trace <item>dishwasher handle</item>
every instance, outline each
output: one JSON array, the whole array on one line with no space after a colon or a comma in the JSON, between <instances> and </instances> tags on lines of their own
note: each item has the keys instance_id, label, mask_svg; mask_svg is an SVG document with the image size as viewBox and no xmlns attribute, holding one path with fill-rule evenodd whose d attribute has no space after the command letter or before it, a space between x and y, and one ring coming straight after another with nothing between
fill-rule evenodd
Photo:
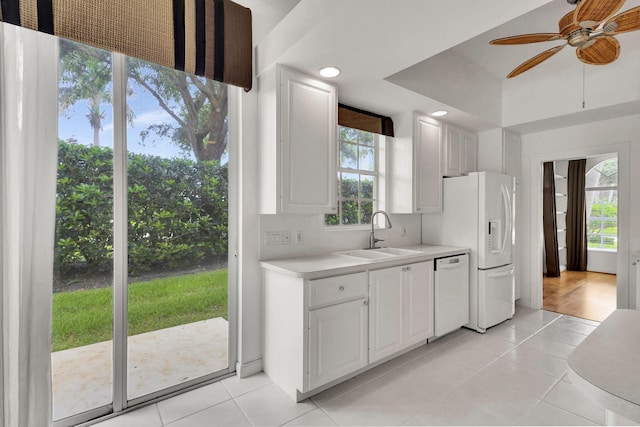
<instances>
[{"instance_id":1,"label":"dishwasher handle","mask_svg":"<svg viewBox=\"0 0 640 427\"><path fill-rule=\"evenodd\" d=\"M464 256L446 258L438 259L436 261L436 269L439 270L458 269L456 268L466 267L467 263L467 255L462 255Z\"/></svg>"}]
</instances>

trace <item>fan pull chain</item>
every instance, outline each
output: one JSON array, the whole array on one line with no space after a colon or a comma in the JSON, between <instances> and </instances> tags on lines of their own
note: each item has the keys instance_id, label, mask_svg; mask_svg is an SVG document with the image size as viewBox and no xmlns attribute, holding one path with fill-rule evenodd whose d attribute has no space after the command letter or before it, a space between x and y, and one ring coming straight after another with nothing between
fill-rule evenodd
<instances>
[{"instance_id":1,"label":"fan pull chain","mask_svg":"<svg viewBox=\"0 0 640 427\"><path fill-rule=\"evenodd\" d=\"M585 76L586 64L583 63L582 83L582 107L584 110L586 106L585 99Z\"/></svg>"}]
</instances>

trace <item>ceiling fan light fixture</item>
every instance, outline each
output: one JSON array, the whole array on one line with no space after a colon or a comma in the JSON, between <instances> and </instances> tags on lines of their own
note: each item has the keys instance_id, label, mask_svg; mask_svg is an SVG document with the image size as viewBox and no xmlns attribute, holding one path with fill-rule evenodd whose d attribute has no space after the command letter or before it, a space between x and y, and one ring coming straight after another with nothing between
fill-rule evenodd
<instances>
[{"instance_id":1,"label":"ceiling fan light fixture","mask_svg":"<svg viewBox=\"0 0 640 427\"><path fill-rule=\"evenodd\" d=\"M448 114L448 111L444 110L438 110L431 113L431 116L436 117L442 117Z\"/></svg>"},{"instance_id":2,"label":"ceiling fan light fixture","mask_svg":"<svg viewBox=\"0 0 640 427\"><path fill-rule=\"evenodd\" d=\"M341 70L339 68L332 66L326 66L319 69L319 74L324 77L327 78L332 78L336 77L341 74Z\"/></svg>"}]
</instances>

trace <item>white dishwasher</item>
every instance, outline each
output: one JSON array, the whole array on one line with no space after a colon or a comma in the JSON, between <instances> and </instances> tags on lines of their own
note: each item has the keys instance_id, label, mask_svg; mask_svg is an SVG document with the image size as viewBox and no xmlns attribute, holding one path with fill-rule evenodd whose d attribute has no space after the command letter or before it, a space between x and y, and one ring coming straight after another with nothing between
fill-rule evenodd
<instances>
[{"instance_id":1,"label":"white dishwasher","mask_svg":"<svg viewBox=\"0 0 640 427\"><path fill-rule=\"evenodd\" d=\"M434 297L435 301L434 314L435 318L434 327L434 336L439 337L458 329L469 322L469 254L464 254L443 258L435 259L435 272Z\"/></svg>"}]
</instances>

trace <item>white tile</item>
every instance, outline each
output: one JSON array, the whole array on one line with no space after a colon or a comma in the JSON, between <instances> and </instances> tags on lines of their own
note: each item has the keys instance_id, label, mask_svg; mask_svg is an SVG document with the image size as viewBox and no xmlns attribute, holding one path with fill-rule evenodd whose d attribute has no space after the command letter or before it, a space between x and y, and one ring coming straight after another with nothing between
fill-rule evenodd
<instances>
[{"instance_id":1,"label":"white tile","mask_svg":"<svg viewBox=\"0 0 640 427\"><path fill-rule=\"evenodd\" d=\"M315 395L310 398L316 405L321 406L326 403L354 389L363 385L363 383L356 378L351 378L324 391L320 393Z\"/></svg>"},{"instance_id":2,"label":"white tile","mask_svg":"<svg viewBox=\"0 0 640 427\"><path fill-rule=\"evenodd\" d=\"M452 390L458 385L474 375L476 371L451 362L447 356L447 353L433 353L409 363L400 368L401 371L405 371L418 376L425 380L425 382L435 387L445 390Z\"/></svg>"},{"instance_id":3,"label":"white tile","mask_svg":"<svg viewBox=\"0 0 640 427\"><path fill-rule=\"evenodd\" d=\"M561 316L560 314L548 311L543 310L539 310L528 314L523 315L518 318L520 320L525 320L529 322L536 323L542 326L546 325L552 322L557 319Z\"/></svg>"},{"instance_id":4,"label":"white tile","mask_svg":"<svg viewBox=\"0 0 640 427\"><path fill-rule=\"evenodd\" d=\"M121 415L93 425L97 427L164 427L156 405L153 404Z\"/></svg>"},{"instance_id":5,"label":"white tile","mask_svg":"<svg viewBox=\"0 0 640 427\"><path fill-rule=\"evenodd\" d=\"M428 425L426 424L414 417L411 418L405 421L400 425L404 426L424 426Z\"/></svg>"},{"instance_id":6,"label":"white tile","mask_svg":"<svg viewBox=\"0 0 640 427\"><path fill-rule=\"evenodd\" d=\"M422 411L412 417L420 423L416 425L498 425L503 424L501 420L477 406L471 401L463 397L446 392L435 399L426 403Z\"/></svg>"},{"instance_id":7,"label":"white tile","mask_svg":"<svg viewBox=\"0 0 640 427\"><path fill-rule=\"evenodd\" d=\"M420 411L426 402L434 399L443 393L445 390L415 374L412 370L406 370L402 368L377 379L363 386L364 389L371 388L378 395L388 402L394 403L397 407L411 415L413 415Z\"/></svg>"},{"instance_id":8,"label":"white tile","mask_svg":"<svg viewBox=\"0 0 640 427\"><path fill-rule=\"evenodd\" d=\"M566 320L589 325L597 327L601 322L591 320L573 316L568 315L564 315L563 314L562 319L566 319Z\"/></svg>"},{"instance_id":9,"label":"white tile","mask_svg":"<svg viewBox=\"0 0 640 427\"><path fill-rule=\"evenodd\" d=\"M576 318L572 318L565 316L554 322L553 326L557 328L564 329L577 333L588 335L594 331L598 326L585 323L581 321L573 320Z\"/></svg>"},{"instance_id":10,"label":"white tile","mask_svg":"<svg viewBox=\"0 0 640 427\"><path fill-rule=\"evenodd\" d=\"M497 355L482 351L476 347L470 346L466 346L447 353L446 356L447 360L452 363L458 365L476 372L487 366L498 358Z\"/></svg>"},{"instance_id":11,"label":"white tile","mask_svg":"<svg viewBox=\"0 0 640 427\"><path fill-rule=\"evenodd\" d=\"M252 425L233 400L230 400L196 413L166 425L166 427L206 427L229 426L237 427L250 426Z\"/></svg>"},{"instance_id":12,"label":"white tile","mask_svg":"<svg viewBox=\"0 0 640 427\"><path fill-rule=\"evenodd\" d=\"M395 401L379 395L372 387L363 386L341 396L325 404L322 408L328 415L340 425L362 426L379 425L398 425L411 418L411 414L396 405Z\"/></svg>"},{"instance_id":13,"label":"white tile","mask_svg":"<svg viewBox=\"0 0 640 427\"><path fill-rule=\"evenodd\" d=\"M453 394L464 398L471 401L486 412L493 415L506 423L514 423L521 418L534 407L538 404L539 399L509 387L499 382L490 377L480 375L476 375L453 390Z\"/></svg>"},{"instance_id":14,"label":"white tile","mask_svg":"<svg viewBox=\"0 0 640 427\"><path fill-rule=\"evenodd\" d=\"M557 341L561 342L575 346L579 345L585 338L586 340L587 335L569 330L569 329L558 327L556 327L556 321L554 323L546 327L537 333L537 336L545 337L553 339ZM589 325L584 325L585 327L589 327Z\"/></svg>"},{"instance_id":15,"label":"white tile","mask_svg":"<svg viewBox=\"0 0 640 427\"><path fill-rule=\"evenodd\" d=\"M598 425L590 421L577 415L557 407L541 401L537 406L530 411L518 424L520 425L545 426L575 426Z\"/></svg>"},{"instance_id":16,"label":"white tile","mask_svg":"<svg viewBox=\"0 0 640 427\"><path fill-rule=\"evenodd\" d=\"M237 375L232 377L227 378L221 381L222 384L232 397L236 397L256 389L273 383L265 373L261 372L246 378L241 378Z\"/></svg>"},{"instance_id":17,"label":"white tile","mask_svg":"<svg viewBox=\"0 0 640 427\"><path fill-rule=\"evenodd\" d=\"M563 381L559 381L545 397L544 401L558 407L562 408L575 414L588 419L598 424L604 425L606 422L606 412L604 408L581 392L571 383Z\"/></svg>"},{"instance_id":18,"label":"white tile","mask_svg":"<svg viewBox=\"0 0 640 427\"><path fill-rule=\"evenodd\" d=\"M532 322L528 320L519 318L514 320L513 324L515 329L523 332L527 332L532 334L537 332L545 326L540 324L536 322Z\"/></svg>"},{"instance_id":19,"label":"white tile","mask_svg":"<svg viewBox=\"0 0 640 427\"><path fill-rule=\"evenodd\" d=\"M231 397L218 381L212 384L184 393L160 402L157 404L163 422L167 424L171 422L220 403L230 399Z\"/></svg>"},{"instance_id":20,"label":"white tile","mask_svg":"<svg viewBox=\"0 0 640 427\"><path fill-rule=\"evenodd\" d=\"M292 420L318 407L312 402L308 400L298 403L295 402L287 395L276 384L271 384L246 393L234 399L235 401L254 426L267 426L280 425Z\"/></svg>"},{"instance_id":21,"label":"white tile","mask_svg":"<svg viewBox=\"0 0 640 427\"><path fill-rule=\"evenodd\" d=\"M516 346L516 344L507 340L492 335L488 335L486 334L477 334L469 338L463 348L475 351L488 353L497 356L502 356ZM514 328L508 328L515 330Z\"/></svg>"},{"instance_id":22,"label":"white tile","mask_svg":"<svg viewBox=\"0 0 640 427\"><path fill-rule=\"evenodd\" d=\"M530 348L553 356L561 358L566 360L575 349L576 346L564 343L548 337L537 334L523 343L522 343L520 347L525 348Z\"/></svg>"},{"instance_id":23,"label":"white tile","mask_svg":"<svg viewBox=\"0 0 640 427\"><path fill-rule=\"evenodd\" d=\"M499 359L480 372L480 375L487 377L497 383L514 389L540 399L551 389L558 380L558 378L542 373L514 363L505 359Z\"/></svg>"},{"instance_id":24,"label":"white tile","mask_svg":"<svg viewBox=\"0 0 640 427\"><path fill-rule=\"evenodd\" d=\"M560 379L567 371L567 364L566 360L538 351L532 348L527 348L521 345L502 357L517 364L552 376Z\"/></svg>"},{"instance_id":25,"label":"white tile","mask_svg":"<svg viewBox=\"0 0 640 427\"><path fill-rule=\"evenodd\" d=\"M320 409L315 409L289 422L284 426L337 426L334 420L329 417L325 412Z\"/></svg>"},{"instance_id":26,"label":"white tile","mask_svg":"<svg viewBox=\"0 0 640 427\"><path fill-rule=\"evenodd\" d=\"M498 338L515 344L519 344L533 335L533 332L520 329L516 329L513 325L508 327L496 328L492 328L487 331L486 335Z\"/></svg>"}]
</instances>

